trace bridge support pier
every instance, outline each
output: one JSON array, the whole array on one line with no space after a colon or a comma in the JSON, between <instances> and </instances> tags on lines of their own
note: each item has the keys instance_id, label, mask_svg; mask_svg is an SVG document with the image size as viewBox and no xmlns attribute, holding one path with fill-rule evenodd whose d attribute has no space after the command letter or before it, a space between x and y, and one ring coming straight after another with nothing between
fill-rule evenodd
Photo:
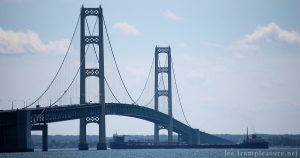
<instances>
[{"instance_id":1,"label":"bridge support pier","mask_svg":"<svg viewBox=\"0 0 300 158\"><path fill-rule=\"evenodd\" d=\"M79 145L78 149L81 150L88 150L88 144L86 143L79 143Z\"/></svg>"},{"instance_id":2,"label":"bridge support pier","mask_svg":"<svg viewBox=\"0 0 300 158\"><path fill-rule=\"evenodd\" d=\"M48 151L48 125L44 123L45 124L37 125L33 125L31 129L33 131L42 131L42 151Z\"/></svg>"},{"instance_id":3,"label":"bridge support pier","mask_svg":"<svg viewBox=\"0 0 300 158\"><path fill-rule=\"evenodd\" d=\"M106 128L105 123L105 107L101 107L101 115L99 117L99 123L98 121L99 127L99 143L97 145L97 150L106 150L107 148L106 139L105 126ZM103 106L102 104L101 106Z\"/></svg>"},{"instance_id":4,"label":"bridge support pier","mask_svg":"<svg viewBox=\"0 0 300 158\"><path fill-rule=\"evenodd\" d=\"M98 143L97 146L97 150L106 150L107 149L106 142L105 144L101 143Z\"/></svg>"},{"instance_id":5,"label":"bridge support pier","mask_svg":"<svg viewBox=\"0 0 300 158\"><path fill-rule=\"evenodd\" d=\"M34 151L31 147L31 143L30 122L30 112L26 110L21 110L23 111L10 112L4 113L0 115L0 152L23 152Z\"/></svg>"},{"instance_id":6,"label":"bridge support pier","mask_svg":"<svg viewBox=\"0 0 300 158\"><path fill-rule=\"evenodd\" d=\"M42 150L44 151L48 151L48 125L46 124L44 125L42 126L44 126L42 132L43 141Z\"/></svg>"},{"instance_id":7,"label":"bridge support pier","mask_svg":"<svg viewBox=\"0 0 300 158\"><path fill-rule=\"evenodd\" d=\"M88 148L89 148L87 143L86 142L86 123L87 125L86 120L87 119L83 118L81 119L80 120L80 136L78 149L81 150L88 150Z\"/></svg>"},{"instance_id":8,"label":"bridge support pier","mask_svg":"<svg viewBox=\"0 0 300 158\"><path fill-rule=\"evenodd\" d=\"M182 144L183 142L182 134L178 134L177 140L179 144Z\"/></svg>"},{"instance_id":9,"label":"bridge support pier","mask_svg":"<svg viewBox=\"0 0 300 158\"><path fill-rule=\"evenodd\" d=\"M158 124L154 124L154 144L159 144L159 125Z\"/></svg>"},{"instance_id":10,"label":"bridge support pier","mask_svg":"<svg viewBox=\"0 0 300 158\"><path fill-rule=\"evenodd\" d=\"M190 144L196 145L200 144L200 133L199 129L192 129L191 137Z\"/></svg>"}]
</instances>

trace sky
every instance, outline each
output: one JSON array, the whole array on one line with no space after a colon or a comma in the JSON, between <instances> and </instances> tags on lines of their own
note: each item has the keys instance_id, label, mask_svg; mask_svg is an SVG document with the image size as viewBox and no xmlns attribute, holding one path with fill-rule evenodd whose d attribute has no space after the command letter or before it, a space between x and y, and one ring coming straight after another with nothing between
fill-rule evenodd
<instances>
[{"instance_id":1,"label":"sky","mask_svg":"<svg viewBox=\"0 0 300 158\"><path fill-rule=\"evenodd\" d=\"M97 7L101 4L103 8L104 16L112 45L122 76L130 93L134 99L138 98L147 78L154 52L155 46L170 46L172 50L172 58L180 95L184 111L191 126L206 132L216 134L240 134L245 133L247 126L251 132L270 134L300 134L300 126L296 123L300 118L300 12L299 8L300 2L296 0L251 0L246 1L230 0L225 1L217 0L153 0L149 1L131 0L121 1L109 0L58 0L0 0L0 109L11 109L13 102L15 108L20 108L29 104L43 92L49 84L57 71L72 38L82 3L87 7ZM62 69L52 87L38 103L43 106L47 106L62 94L74 76L80 63L79 58L79 26L78 26L68 55ZM149 135L153 134L153 123L133 118L118 116L106 116L107 135L111 136L115 132L122 134L140 134ZM118 77L106 36L104 40L105 54L105 74L113 90L121 101L131 103ZM49 134L79 135L79 120L74 120L49 124ZM76 103L78 96L79 82L77 78L66 96L56 104ZM152 69L148 84L141 100L141 105L145 105L154 94L154 73ZM95 102L97 98L97 78L92 78L87 80L87 100ZM176 94L173 83L173 112L176 119L184 121ZM89 48L86 57L89 62L86 67L95 67L97 62L93 51ZM87 124L87 134L98 134L98 124ZM106 86L106 102L115 102ZM167 112L166 100L161 99L160 111ZM88 17L89 27L93 26L95 19ZM165 129L161 133L167 133Z\"/></svg>"}]
</instances>

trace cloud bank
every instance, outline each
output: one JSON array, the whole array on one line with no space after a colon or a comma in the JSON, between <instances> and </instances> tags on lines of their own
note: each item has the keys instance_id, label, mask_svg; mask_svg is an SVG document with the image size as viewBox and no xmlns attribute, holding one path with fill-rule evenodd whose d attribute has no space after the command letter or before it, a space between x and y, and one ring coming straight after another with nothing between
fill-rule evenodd
<instances>
[{"instance_id":1,"label":"cloud bank","mask_svg":"<svg viewBox=\"0 0 300 158\"><path fill-rule=\"evenodd\" d=\"M294 31L289 31L282 28L278 25L275 23L270 23L269 25L257 27L255 31L251 34L247 34L243 39L244 42L250 43L264 41L271 41L276 40L287 43L292 44L296 44L300 45L300 36L298 32Z\"/></svg>"},{"instance_id":2,"label":"cloud bank","mask_svg":"<svg viewBox=\"0 0 300 158\"><path fill-rule=\"evenodd\" d=\"M258 48L259 44L274 42L278 42L286 44L295 45L300 45L300 36L299 32L286 30L281 27L277 24L273 22L266 25L264 26L260 26L255 29L253 33L249 34L247 34L240 40L235 44L235 48L247 50L251 50L256 49Z\"/></svg>"},{"instance_id":3,"label":"cloud bank","mask_svg":"<svg viewBox=\"0 0 300 158\"><path fill-rule=\"evenodd\" d=\"M10 30L6 30L0 27L0 54L51 54L64 53L67 49L70 41L66 39L57 40L49 41L45 43L41 40L38 33L32 31L18 32Z\"/></svg>"}]
</instances>

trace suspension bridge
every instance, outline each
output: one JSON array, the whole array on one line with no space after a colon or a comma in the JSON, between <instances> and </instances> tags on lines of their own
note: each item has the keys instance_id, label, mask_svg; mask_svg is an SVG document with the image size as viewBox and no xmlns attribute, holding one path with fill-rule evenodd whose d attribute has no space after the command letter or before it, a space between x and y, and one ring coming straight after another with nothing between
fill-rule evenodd
<instances>
[{"instance_id":1,"label":"suspension bridge","mask_svg":"<svg viewBox=\"0 0 300 158\"><path fill-rule=\"evenodd\" d=\"M178 133L178 138L177 142L188 144L222 144L230 142L221 138L208 134L190 126L185 116L178 89L174 67L171 55L171 47L155 47L154 57L144 86L138 98L134 100L127 87L122 77L112 46L103 14L102 7L96 8L86 8L82 6L69 46L60 65L58 70L45 90L30 104L21 109L4 110L0 111L0 152L9 152L32 151L31 144L31 131L42 131L42 145L43 151L48 151L48 123L79 119L80 121L78 150L85 150L89 149L86 139L86 126L90 123L95 123L99 124L99 142L97 146L98 151L107 149L105 115L117 115L131 117L151 122L154 124L154 144L160 144L159 131L165 128L168 132L168 144L174 143L173 132ZM80 25L80 63L73 76L70 81L54 102L50 102L50 105L40 105L40 100L47 95L57 80L58 76L63 74L61 69L65 64L71 48L74 37L79 25ZM129 103L122 102L114 91L105 74L104 61L105 54L104 51L104 39L105 35L108 41L109 49L112 55L114 64L122 86L126 95L130 101ZM88 100L86 91L87 87L86 80L89 77L96 77L98 84L98 101L90 102ZM76 81L79 77L79 103L73 104L59 104L64 97L71 91L72 87L76 87ZM173 116L172 79L174 80L177 97L184 120L184 122L180 121ZM146 104L140 103L142 97L145 93L146 89L149 84L150 75L154 66L154 93ZM97 66L93 68L88 68L86 62L86 54L90 48L97 59ZM160 97L165 97L167 100L167 112L165 113L160 111ZM90 16L96 18L94 27L90 29L87 19ZM107 96L106 90L112 96L113 100L109 104L106 100ZM165 63L162 65L159 58L162 54L166 55ZM167 81L164 81L163 74L167 75ZM150 108L151 104L155 108Z\"/></svg>"}]
</instances>

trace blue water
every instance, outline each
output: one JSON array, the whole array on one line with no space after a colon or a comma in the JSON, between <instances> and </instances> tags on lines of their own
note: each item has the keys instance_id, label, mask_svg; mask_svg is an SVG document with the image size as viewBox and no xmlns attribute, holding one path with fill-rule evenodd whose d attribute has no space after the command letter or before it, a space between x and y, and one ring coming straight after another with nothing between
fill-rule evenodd
<instances>
[{"instance_id":1,"label":"blue water","mask_svg":"<svg viewBox=\"0 0 300 158\"><path fill-rule=\"evenodd\" d=\"M281 157L288 158L300 158L300 148L274 148L270 149L146 149L124 150L109 150L103 151L91 150L87 151L67 150L51 150L47 152L41 152L15 153L0 153L0 158L242 158L246 157L269 158L277 158Z\"/></svg>"}]
</instances>

